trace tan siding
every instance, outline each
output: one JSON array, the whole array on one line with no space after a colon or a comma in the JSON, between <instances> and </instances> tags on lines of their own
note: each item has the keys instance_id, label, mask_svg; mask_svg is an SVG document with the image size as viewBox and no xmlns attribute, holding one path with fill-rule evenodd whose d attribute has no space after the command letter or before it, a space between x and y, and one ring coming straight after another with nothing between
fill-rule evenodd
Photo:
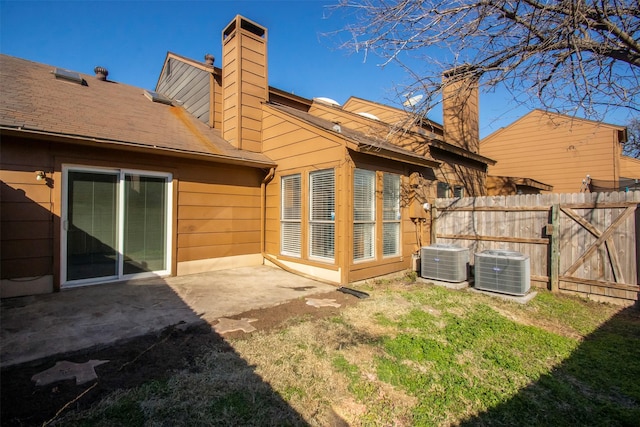
<instances>
[{"instance_id":1,"label":"tan siding","mask_svg":"<svg viewBox=\"0 0 640 427\"><path fill-rule=\"evenodd\" d=\"M343 107L344 110L356 113L361 112L366 112L377 116L381 121L392 124L394 123L407 121L407 113L401 110L391 107L356 98L350 98Z\"/></svg>"},{"instance_id":2,"label":"tan siding","mask_svg":"<svg viewBox=\"0 0 640 427\"><path fill-rule=\"evenodd\" d=\"M259 235L250 231L239 231L232 233L219 232L203 233L183 233L178 236L178 246L182 248L209 247L236 244L246 244L248 243L259 244Z\"/></svg>"},{"instance_id":3,"label":"tan siding","mask_svg":"<svg viewBox=\"0 0 640 427\"><path fill-rule=\"evenodd\" d=\"M268 253L278 256L280 249L280 188L282 176L297 173L301 173L302 185L302 249L303 253L301 262L317 265L322 263L307 260L307 241L308 177L309 171L330 168L334 168L336 173L336 209L339 209L340 170L339 166L345 157L346 151L339 141L323 136L323 132L313 127L303 124L281 112L266 107L264 111L263 145L264 153L278 164L275 177L267 187L266 231L265 249ZM339 260L338 245L336 245L336 262L326 265L335 265ZM336 222L336 239L338 239L338 226Z\"/></svg>"},{"instance_id":4,"label":"tan siding","mask_svg":"<svg viewBox=\"0 0 640 427\"><path fill-rule=\"evenodd\" d=\"M478 89L475 83L468 81L453 82L445 80L443 88L443 124L446 141L475 153L479 153L479 116Z\"/></svg>"},{"instance_id":5,"label":"tan siding","mask_svg":"<svg viewBox=\"0 0 640 427\"><path fill-rule=\"evenodd\" d=\"M184 219L179 221L177 233L200 233L223 232L227 232L232 233L236 232L249 231L259 234L260 226L260 220L250 219L227 221L223 221L211 219L205 220L201 219L197 220L192 220Z\"/></svg>"},{"instance_id":6,"label":"tan siding","mask_svg":"<svg viewBox=\"0 0 640 427\"><path fill-rule=\"evenodd\" d=\"M254 208L256 196L254 195L232 195L226 194L224 195L218 192L211 194L207 193L203 194L199 193L191 193L181 192L180 197L180 205L183 206L221 207L250 208Z\"/></svg>"},{"instance_id":7,"label":"tan siding","mask_svg":"<svg viewBox=\"0 0 640 427\"><path fill-rule=\"evenodd\" d=\"M497 164L488 168L491 175L531 178L553 186L553 192L562 193L579 192L586 175L596 179L611 180L618 179L615 172L616 164L615 151L612 128L608 126L580 120L571 122L565 119L554 116L550 118L540 111L536 110L506 128L491 135L483 140L481 151L483 155L497 160Z\"/></svg>"},{"instance_id":8,"label":"tan siding","mask_svg":"<svg viewBox=\"0 0 640 427\"><path fill-rule=\"evenodd\" d=\"M3 137L0 154L2 159L0 205L1 268L2 278L11 279L53 274L57 280L60 258L60 223L62 188L61 165L66 164L100 167L115 167L173 173L174 180L174 223L173 236L174 246L173 263L220 256L256 254L260 252L260 184L265 171L249 168L184 160L153 155L133 155L117 151L57 143L54 151L44 142ZM35 170L46 170L53 188L35 180Z\"/></svg>"},{"instance_id":9,"label":"tan siding","mask_svg":"<svg viewBox=\"0 0 640 427\"><path fill-rule=\"evenodd\" d=\"M191 247L179 248L177 257L177 261L180 262L203 259L217 258L234 256L246 254L254 254L260 252L260 243L238 244L219 245L200 247Z\"/></svg>"},{"instance_id":10,"label":"tan siding","mask_svg":"<svg viewBox=\"0 0 640 427\"><path fill-rule=\"evenodd\" d=\"M371 263L354 264L350 269L349 276L349 282L353 282L396 272L410 268L410 261L398 261L397 259L393 261L388 261L384 260Z\"/></svg>"},{"instance_id":11,"label":"tan siding","mask_svg":"<svg viewBox=\"0 0 640 427\"><path fill-rule=\"evenodd\" d=\"M236 147L255 152L261 152L261 105L268 97L266 45L266 28L264 32L264 38L260 38L243 28L241 22L244 18L236 17L235 22L230 24L224 32L227 36L223 42L223 109L222 128L223 138ZM236 26L231 30L231 24Z\"/></svg>"},{"instance_id":12,"label":"tan siding","mask_svg":"<svg viewBox=\"0 0 640 427\"><path fill-rule=\"evenodd\" d=\"M44 170L50 179L53 164L48 145L44 143L39 150L30 145L2 136L0 151L1 168L0 173L1 186L0 195L0 278L7 279L53 275L54 216L52 212L52 189L43 181L37 181L35 171Z\"/></svg>"},{"instance_id":13,"label":"tan siding","mask_svg":"<svg viewBox=\"0 0 640 427\"><path fill-rule=\"evenodd\" d=\"M241 208L227 207L217 207L185 206L179 206L178 211L178 215L179 219L189 220L194 219L222 219L226 220L237 219L260 219L260 209L258 204L258 207L247 208L245 207Z\"/></svg>"},{"instance_id":14,"label":"tan siding","mask_svg":"<svg viewBox=\"0 0 640 427\"><path fill-rule=\"evenodd\" d=\"M345 157L345 148L338 142L328 139L320 133L322 132L310 127L295 126L295 120L279 112L274 114L272 109L271 112L265 111L265 121L270 126L263 128L263 153L278 164L278 172L283 173L288 170L313 167L313 169L327 167L340 161Z\"/></svg>"},{"instance_id":15,"label":"tan siding","mask_svg":"<svg viewBox=\"0 0 640 427\"><path fill-rule=\"evenodd\" d=\"M620 161L620 177L629 178L640 179L640 159L636 159L624 156L621 156Z\"/></svg>"}]
</instances>

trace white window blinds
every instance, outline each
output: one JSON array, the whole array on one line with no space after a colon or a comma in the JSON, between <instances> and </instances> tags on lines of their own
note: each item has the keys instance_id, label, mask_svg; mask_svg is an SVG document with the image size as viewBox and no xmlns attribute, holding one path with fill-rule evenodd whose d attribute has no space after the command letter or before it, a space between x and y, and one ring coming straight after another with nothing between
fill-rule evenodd
<instances>
[{"instance_id":1,"label":"white window blinds","mask_svg":"<svg viewBox=\"0 0 640 427\"><path fill-rule=\"evenodd\" d=\"M385 173L383 176L383 256L394 256L400 254L400 222L401 218L400 203L400 178L398 175Z\"/></svg>"},{"instance_id":2,"label":"white window blinds","mask_svg":"<svg viewBox=\"0 0 640 427\"><path fill-rule=\"evenodd\" d=\"M333 169L315 171L310 173L310 237L310 256L330 260L334 260L335 212L335 178Z\"/></svg>"},{"instance_id":3,"label":"white window blinds","mask_svg":"<svg viewBox=\"0 0 640 427\"><path fill-rule=\"evenodd\" d=\"M296 256L301 256L301 176L298 174L282 177L281 186L281 253L285 255Z\"/></svg>"},{"instance_id":4,"label":"white window blinds","mask_svg":"<svg viewBox=\"0 0 640 427\"><path fill-rule=\"evenodd\" d=\"M367 259L371 259L375 257L375 225L376 213L375 172L359 169L354 170L353 195L353 218L354 222L353 245L353 258L355 261Z\"/></svg>"}]
</instances>

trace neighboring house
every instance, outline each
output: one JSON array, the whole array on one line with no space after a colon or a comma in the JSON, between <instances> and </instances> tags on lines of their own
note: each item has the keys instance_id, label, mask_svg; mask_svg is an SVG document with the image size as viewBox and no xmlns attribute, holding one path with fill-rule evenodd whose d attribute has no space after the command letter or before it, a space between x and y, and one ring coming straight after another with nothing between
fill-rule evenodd
<instances>
[{"instance_id":1,"label":"neighboring house","mask_svg":"<svg viewBox=\"0 0 640 427\"><path fill-rule=\"evenodd\" d=\"M596 122L538 110L534 110L507 126L480 140L481 154L494 158L498 163L489 167L488 190L489 194L507 194L540 192L571 193L586 191L624 191L628 189L640 188L638 184L640 177L640 160L627 157L622 155L623 144L626 140L626 127Z\"/></svg>"},{"instance_id":2,"label":"neighboring house","mask_svg":"<svg viewBox=\"0 0 640 427\"><path fill-rule=\"evenodd\" d=\"M398 122L413 117L402 110L351 97L343 107L327 99L308 100L268 86L267 70L267 29L238 15L222 33L223 54L222 68L214 67L214 59L208 54L204 63L168 53L154 92L107 80L106 70L96 67L96 78L12 57L0 55L1 217L1 296L5 297L49 292L76 286L152 276L181 275L271 262L283 268L338 284L408 269L419 246L429 243L429 209L424 204L438 196L483 195L487 166L494 162L448 138L447 126L426 121L399 128Z\"/></svg>"}]
</instances>

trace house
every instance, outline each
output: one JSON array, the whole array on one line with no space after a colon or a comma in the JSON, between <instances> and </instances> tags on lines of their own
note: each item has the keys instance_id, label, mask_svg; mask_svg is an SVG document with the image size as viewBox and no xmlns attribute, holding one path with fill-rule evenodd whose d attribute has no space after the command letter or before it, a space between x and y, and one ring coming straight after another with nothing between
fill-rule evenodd
<instances>
[{"instance_id":1,"label":"house","mask_svg":"<svg viewBox=\"0 0 640 427\"><path fill-rule=\"evenodd\" d=\"M573 193L584 191L624 191L628 189L640 188L640 160L622 155L623 144L626 140L626 127L587 120L539 110L534 110L509 125L480 140L481 154L494 158L498 163L489 167L488 188L489 194L508 194L540 192Z\"/></svg>"},{"instance_id":2,"label":"house","mask_svg":"<svg viewBox=\"0 0 640 427\"><path fill-rule=\"evenodd\" d=\"M267 263L339 285L410 268L413 254L430 239L428 202L440 195L483 195L487 168L494 161L463 146L446 125L417 119L403 110L352 97L342 106L327 98L306 99L269 86L267 70L267 28L237 15L222 32L223 57L221 69L210 54L203 63L168 52L153 92L108 79L108 71L96 66L95 77L4 55L0 56L1 215L1 297L51 292L73 287L153 276L183 275ZM477 129L466 139L478 146ZM477 116L477 103L464 110Z\"/></svg>"}]
</instances>

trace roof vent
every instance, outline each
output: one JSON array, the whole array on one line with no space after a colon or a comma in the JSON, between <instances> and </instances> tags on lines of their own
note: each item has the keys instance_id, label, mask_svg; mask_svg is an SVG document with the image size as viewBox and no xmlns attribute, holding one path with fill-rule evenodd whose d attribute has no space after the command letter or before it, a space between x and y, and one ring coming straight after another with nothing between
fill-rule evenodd
<instances>
[{"instance_id":1,"label":"roof vent","mask_svg":"<svg viewBox=\"0 0 640 427\"><path fill-rule=\"evenodd\" d=\"M212 55L207 53L204 58L205 60L205 64L212 66L214 65L215 57Z\"/></svg>"},{"instance_id":2,"label":"roof vent","mask_svg":"<svg viewBox=\"0 0 640 427\"><path fill-rule=\"evenodd\" d=\"M99 66L94 67L95 76L97 79L102 81L106 81L108 75L108 71L106 68Z\"/></svg>"},{"instance_id":3,"label":"roof vent","mask_svg":"<svg viewBox=\"0 0 640 427\"><path fill-rule=\"evenodd\" d=\"M83 85L87 84L86 83L79 73L70 71L60 68L55 68L53 73L57 80L59 79L68 81Z\"/></svg>"},{"instance_id":4,"label":"roof vent","mask_svg":"<svg viewBox=\"0 0 640 427\"><path fill-rule=\"evenodd\" d=\"M154 91L149 91L145 90L144 95L150 100L154 102L160 103L168 105L172 105L172 100Z\"/></svg>"}]
</instances>

